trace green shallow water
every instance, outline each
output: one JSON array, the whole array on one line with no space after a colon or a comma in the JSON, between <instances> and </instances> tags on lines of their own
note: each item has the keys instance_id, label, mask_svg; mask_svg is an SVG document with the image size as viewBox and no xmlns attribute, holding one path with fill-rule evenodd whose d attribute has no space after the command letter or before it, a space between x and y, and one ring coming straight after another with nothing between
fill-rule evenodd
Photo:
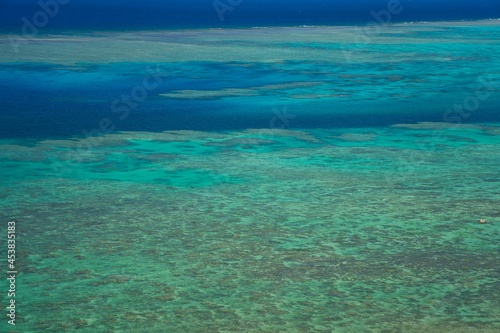
<instances>
[{"instance_id":1,"label":"green shallow water","mask_svg":"<svg viewBox=\"0 0 500 333\"><path fill-rule=\"evenodd\" d=\"M1 221L17 221L18 265L18 320L24 332L456 332L496 332L500 331L499 253L500 233L499 124L457 125L438 123L422 123L358 129L256 130L214 132L174 131L160 133L120 132L97 138L29 142L11 140L0 142ZM92 150L81 149L91 139ZM480 218L488 219L486 224L478 224Z\"/></svg>"}]
</instances>

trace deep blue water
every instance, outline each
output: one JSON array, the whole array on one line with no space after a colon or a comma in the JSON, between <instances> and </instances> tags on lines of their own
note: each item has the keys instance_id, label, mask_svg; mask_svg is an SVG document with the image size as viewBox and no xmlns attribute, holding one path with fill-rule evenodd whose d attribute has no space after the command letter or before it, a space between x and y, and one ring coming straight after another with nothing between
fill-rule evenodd
<instances>
[{"instance_id":1,"label":"deep blue water","mask_svg":"<svg viewBox=\"0 0 500 333\"><path fill-rule=\"evenodd\" d=\"M34 35L86 33L94 31L127 31L140 29L221 28L277 26L363 24L377 19L372 13L379 13L381 20L393 22L432 20L470 20L500 17L500 2L495 0L457 1L401 0L401 13L386 17L389 0L339 1L305 1L221 0L227 10L218 14L213 1L108 1L101 3L97 1L71 0L64 5L52 0L7 0L0 3L0 31L20 35L25 31L32 32L25 24L43 18L43 3L55 13ZM249 86L316 80L324 77L300 76L295 73L301 68L285 70L283 76L275 76L282 70L273 71L254 63L251 70L233 69L228 71L226 64L208 63L162 64L170 67L170 73L184 67L184 74L177 76L173 75L132 112L126 120L117 123L117 130L138 130L155 131L172 129L218 130L268 127L273 108L286 106L299 117L289 126L298 128L383 126L400 122L441 121L443 112L450 104L449 100L461 100L469 90L458 91L456 95L416 96L411 100L384 99L383 95L355 96L349 103L326 100L311 101L291 100L280 94L259 99L247 97L207 100L179 100L160 98L159 93L185 89L218 89L230 87L246 88L241 80L254 81ZM106 67L83 64L84 71L73 71L47 65L52 59L43 59L41 64L25 63L0 65L1 137L41 137L82 135L82 131L95 127L99 120L110 115L110 104L118 95L128 93L142 78L142 71L148 64L119 64ZM495 104L481 104L482 111L468 121L496 121ZM370 73L372 64L352 69L353 73ZM191 71L208 73L204 79L188 79ZM283 46L291 49L305 45L288 43L284 36ZM429 66L425 63L417 66L420 73L425 73ZM323 68L328 72L336 72L337 68ZM465 38L469 32L465 30L459 33ZM474 81L473 77L463 81L467 84ZM337 47L335 43L318 47ZM375 88L385 85L373 82ZM408 104L413 112L400 112L408 109ZM469 67L468 60L460 66ZM383 63L378 70L384 74ZM407 69L401 69L398 74L404 73ZM314 45L306 45L313 50ZM382 52L393 52L389 49Z\"/></svg>"},{"instance_id":2,"label":"deep blue water","mask_svg":"<svg viewBox=\"0 0 500 333\"><path fill-rule=\"evenodd\" d=\"M219 27L287 26L294 25L325 25L362 24L375 19L372 12L379 13L387 9L389 0L368 0L350 1L346 0L328 1L315 0L309 1L300 0L282 1L246 0L221 0L217 2L210 0L172 1L149 0L113 1L77 0L58 0L68 4L60 5L56 13L43 28L44 33L62 29L83 30L109 30L160 29ZM500 17L500 2L496 0L456 1L448 0L441 1L422 0L400 0L401 12L388 18L382 15L380 19L395 22L433 20L470 20ZM0 5L0 31L20 32L23 26L23 16L31 21L34 15L42 9L37 0L5 0ZM56 0L41 0L42 3L50 3ZM220 16L215 8L219 8Z\"/></svg>"},{"instance_id":3,"label":"deep blue water","mask_svg":"<svg viewBox=\"0 0 500 333\"><path fill-rule=\"evenodd\" d=\"M233 130L249 128L269 128L271 119L275 116L274 110L286 108L295 118L288 128L325 128L382 127L400 123L411 123L423 121L443 121L443 112L456 102L460 102L469 94L477 76L476 72L458 79L451 75L444 82L444 77L434 83L406 86L405 81L397 82L391 87L383 78L387 71L385 63L350 64L306 63L288 62L281 64L244 63L250 68L207 62L183 62L177 63L164 63L160 65L168 74L167 78L141 102L131 109L126 119L120 119L120 114L112 111L113 101L131 93L131 89L142 81L148 63L123 63L100 65L82 65L76 69L59 65L37 64L0 65L0 98L2 102L0 109L0 138L38 138L80 136L97 127L101 119L109 117L118 131L158 131L188 129L208 131ZM291 90L283 91L271 89L261 96L245 96L226 98L183 99L165 98L158 94L189 89L218 90L229 88L249 88L283 83L325 81L324 85L317 90L308 88L306 93L324 91L333 93L348 89L352 97L346 98L293 99ZM467 122L494 122L498 120L498 98L495 94L481 104L481 112L476 112L468 118ZM411 70L424 73L429 68L430 62L410 62L392 71L412 77ZM364 80L351 81L315 72L315 68L326 73L345 73L349 75L368 75ZM455 70L457 65L437 62L433 65L435 69L440 68L444 73ZM410 94L415 97L401 98L393 94ZM477 74L483 71L477 64ZM421 80L426 75L414 75ZM380 76L371 78L370 73Z\"/></svg>"}]
</instances>

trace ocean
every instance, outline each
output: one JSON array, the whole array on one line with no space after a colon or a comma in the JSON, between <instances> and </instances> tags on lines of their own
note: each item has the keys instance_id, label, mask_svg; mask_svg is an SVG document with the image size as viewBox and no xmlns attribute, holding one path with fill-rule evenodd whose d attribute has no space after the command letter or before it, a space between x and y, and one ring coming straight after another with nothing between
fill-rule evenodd
<instances>
[{"instance_id":1,"label":"ocean","mask_svg":"<svg viewBox=\"0 0 500 333\"><path fill-rule=\"evenodd\" d=\"M433 0L360 0L353 1L343 0L330 1L318 0L305 1L301 0L276 1L254 0L194 0L174 1L152 0L145 1L135 0L122 1L110 0L105 2L93 0L4 0L0 6L0 31L19 33L24 23L21 18L32 19L37 12L46 8L53 10L58 6L58 15L51 16L42 31L76 30L80 31L97 30L134 30L196 28L230 28L276 26L321 25L364 25L373 19L390 6L402 11L391 17L391 22L434 21L439 20L479 20L500 17L500 3L496 0L444 0L437 2ZM386 19L382 13L380 19Z\"/></svg>"},{"instance_id":2,"label":"ocean","mask_svg":"<svg viewBox=\"0 0 500 333\"><path fill-rule=\"evenodd\" d=\"M2 283L2 332L243 332L491 333L500 331L499 256L500 231L500 60L500 14L498 1L455 2L407 1L319 2L210 1L101 3L77 0L7 1L0 4L0 218L5 278Z\"/></svg>"}]
</instances>

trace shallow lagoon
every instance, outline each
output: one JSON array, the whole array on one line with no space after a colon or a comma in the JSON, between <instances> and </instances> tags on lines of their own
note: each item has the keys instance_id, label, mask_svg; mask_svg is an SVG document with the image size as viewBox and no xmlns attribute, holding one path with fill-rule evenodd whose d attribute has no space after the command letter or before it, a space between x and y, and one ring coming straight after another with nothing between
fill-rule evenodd
<instances>
[{"instance_id":1,"label":"shallow lagoon","mask_svg":"<svg viewBox=\"0 0 500 333\"><path fill-rule=\"evenodd\" d=\"M351 44L354 28L311 28L150 32L77 36L40 36L17 54L7 51L0 54L5 103L2 109L4 132L0 152L1 220L16 220L18 237L18 326L24 332L186 332L494 332L500 330L499 273L500 134L498 83L500 68L497 58L499 26L492 24L427 24L390 26L368 43ZM164 80L122 120L111 108L113 101L142 83L148 69L160 66ZM454 120L445 124L446 111L478 92L484 97L474 112L446 114ZM85 137L82 132L97 129L102 118L109 118L116 130L98 137ZM354 54L349 60L341 52L345 46ZM490 84L477 87L481 76ZM37 121L25 121L35 114Z\"/></svg>"}]
</instances>

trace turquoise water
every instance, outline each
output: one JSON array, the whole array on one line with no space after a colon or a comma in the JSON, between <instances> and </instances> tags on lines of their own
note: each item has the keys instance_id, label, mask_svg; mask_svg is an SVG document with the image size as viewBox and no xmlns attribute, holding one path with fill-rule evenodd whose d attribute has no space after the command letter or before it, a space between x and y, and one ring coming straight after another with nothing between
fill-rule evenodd
<instances>
[{"instance_id":1,"label":"turquoise water","mask_svg":"<svg viewBox=\"0 0 500 333\"><path fill-rule=\"evenodd\" d=\"M500 331L499 256L500 189L499 48L500 25L493 22L398 25L388 27L365 43L352 43L358 32L352 28L287 28L164 32L106 33L84 36L48 36L25 44L19 54L10 49L0 54L0 75L5 98L0 145L1 221L16 220L17 260L17 327L1 322L2 330L17 332L486 332ZM149 69L160 67L163 80L122 119L111 107L114 100L140 86ZM115 130L86 137L82 132L96 130L104 117L110 120ZM463 108L453 111L454 103Z\"/></svg>"}]
</instances>

